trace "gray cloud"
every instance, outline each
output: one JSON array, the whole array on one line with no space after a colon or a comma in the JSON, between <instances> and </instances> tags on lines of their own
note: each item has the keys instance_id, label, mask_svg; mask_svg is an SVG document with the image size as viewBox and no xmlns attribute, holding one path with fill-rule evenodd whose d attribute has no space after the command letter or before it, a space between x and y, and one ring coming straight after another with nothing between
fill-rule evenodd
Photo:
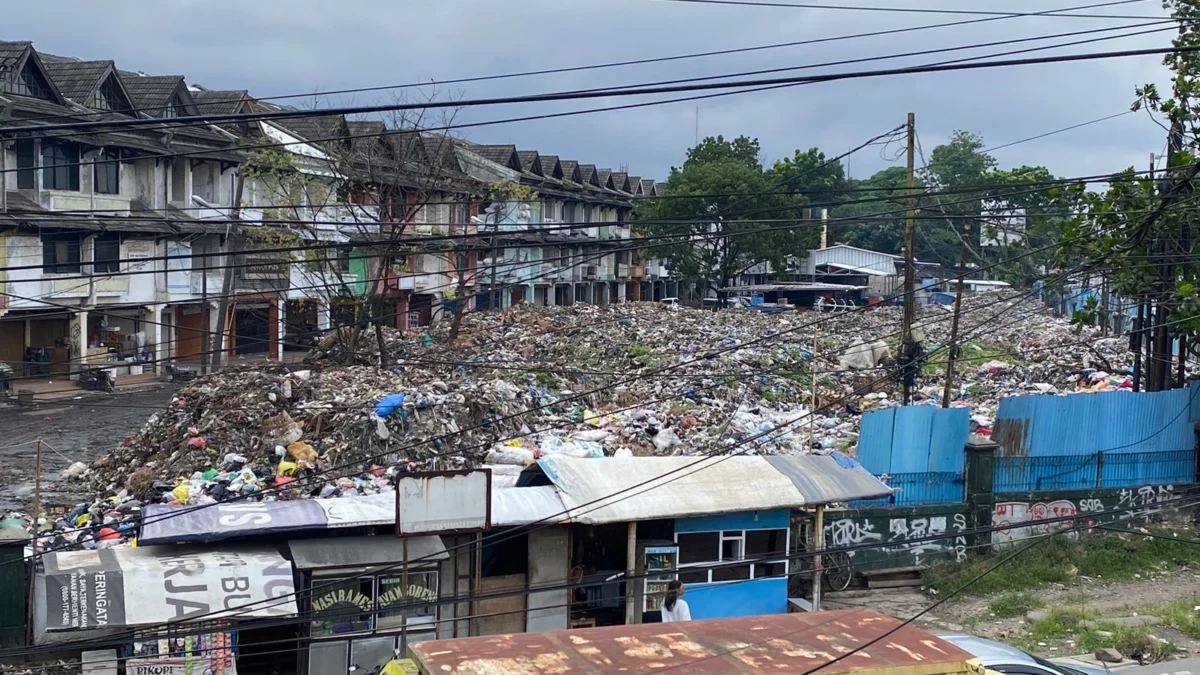
<instances>
[{"instance_id":1,"label":"gray cloud","mask_svg":"<svg viewBox=\"0 0 1200 675\"><path fill-rule=\"evenodd\" d=\"M792 41L973 19L965 16L693 5L640 0L593 3L568 0L393 2L382 0L192 0L97 3L68 0L56 3L21 3L6 10L10 21L1 38L31 40L43 51L91 59L112 58L123 68L159 74L181 74L210 88L247 88L260 97L555 68ZM769 159L790 155L794 149L816 146L833 156L899 123L913 110L926 154L958 128L982 133L989 145L999 145L1118 112L1129 107L1135 85L1168 79L1158 56L1101 61L844 81L659 106L465 130L466 137L483 142L504 142L610 167L628 163L633 174L663 178L694 140L698 106L700 135L758 136ZM465 84L440 89L436 95L470 98L621 85L835 61L1138 23L1132 20L1025 17L876 37L632 67ZM1097 174L1146 164L1149 153L1161 151L1165 133L1143 114L1132 115L997 151L1001 165L1042 164L1061 175ZM456 112L455 122L473 122L634 102L628 98L477 108ZM1107 35L1097 35L813 70L823 72L915 65ZM1038 55L1168 46L1170 32L1029 54ZM1044 11L1048 5L1030 0L975 0L969 7L999 11ZM862 177L887 165L876 147L851 158L851 174ZM1158 3L1143 1L1089 12L1161 17ZM389 101L394 91L323 98L321 104ZM904 1L909 6L963 7L962 3ZM890 0L837 0L843 4L886 4ZM426 89L406 91L409 98L430 94ZM1052 7L1072 6L1071 0L1059 0Z\"/></svg>"}]
</instances>

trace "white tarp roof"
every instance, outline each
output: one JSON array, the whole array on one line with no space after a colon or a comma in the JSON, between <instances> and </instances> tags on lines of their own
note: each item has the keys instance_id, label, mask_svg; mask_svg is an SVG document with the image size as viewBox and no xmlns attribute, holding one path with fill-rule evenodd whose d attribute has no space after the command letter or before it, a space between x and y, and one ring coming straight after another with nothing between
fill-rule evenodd
<instances>
[{"instance_id":1,"label":"white tarp roof","mask_svg":"<svg viewBox=\"0 0 1200 675\"><path fill-rule=\"evenodd\" d=\"M517 487L493 488L491 492L491 524L495 527L501 527L537 524L549 524L566 520L564 504L560 498L557 489L553 486L539 486L535 487Z\"/></svg>"},{"instance_id":2,"label":"white tarp roof","mask_svg":"<svg viewBox=\"0 0 1200 675\"><path fill-rule=\"evenodd\" d=\"M537 463L558 489L564 506L571 510L570 521L579 523L599 524L805 506L806 500L793 481L758 456L720 456L716 457L650 457L591 459L560 457L543 458Z\"/></svg>"}]
</instances>

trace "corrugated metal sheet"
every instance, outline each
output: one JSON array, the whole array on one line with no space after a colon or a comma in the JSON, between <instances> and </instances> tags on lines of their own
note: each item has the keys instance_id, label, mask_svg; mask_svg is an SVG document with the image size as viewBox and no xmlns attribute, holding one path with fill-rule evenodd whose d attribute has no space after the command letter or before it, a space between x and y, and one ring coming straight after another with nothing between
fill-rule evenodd
<instances>
[{"instance_id":1,"label":"corrugated metal sheet","mask_svg":"<svg viewBox=\"0 0 1200 675\"><path fill-rule=\"evenodd\" d=\"M1115 488L1148 485L1167 485L1193 482L1195 470L1194 450L1132 453L1097 453L1081 455L1061 455L1034 457L996 457L993 488L995 492L1021 492L1041 490L1061 490L1095 488Z\"/></svg>"},{"instance_id":2,"label":"corrugated metal sheet","mask_svg":"<svg viewBox=\"0 0 1200 675\"><path fill-rule=\"evenodd\" d=\"M888 474L962 471L964 464L964 448L968 440L970 413L966 407L943 409L932 406L907 406L870 412L863 415L857 457L867 470L876 475Z\"/></svg>"},{"instance_id":3,"label":"corrugated metal sheet","mask_svg":"<svg viewBox=\"0 0 1200 675\"><path fill-rule=\"evenodd\" d=\"M449 555L440 536L431 535L402 538L386 535L376 536L346 537L329 537L317 539L295 540L288 542L295 568L300 570L343 567L355 567L402 562L405 558L405 539L407 539L407 560L427 562L448 559Z\"/></svg>"},{"instance_id":4,"label":"corrugated metal sheet","mask_svg":"<svg viewBox=\"0 0 1200 675\"><path fill-rule=\"evenodd\" d=\"M553 523L566 518L564 514L565 508L554 486L539 486L537 487L524 487L494 488L491 493L492 515L492 527L500 527L526 525L537 523Z\"/></svg>"},{"instance_id":5,"label":"corrugated metal sheet","mask_svg":"<svg viewBox=\"0 0 1200 675\"><path fill-rule=\"evenodd\" d=\"M668 624L647 624L444 640L414 644L409 649L424 675L595 675L599 673L646 673L683 667L691 675L704 675L804 673L819 669L820 675L852 673L868 675L983 675L985 669L974 656L924 631L868 610L844 610L830 612L782 614ZM820 667L874 640L879 641L849 658Z\"/></svg>"},{"instance_id":6,"label":"corrugated metal sheet","mask_svg":"<svg viewBox=\"0 0 1200 675\"><path fill-rule=\"evenodd\" d=\"M804 274L813 275L817 267L823 265L837 265L852 268L873 276L892 276L896 274L895 262L896 257L888 254L842 245L837 245L812 251L806 259L804 266Z\"/></svg>"},{"instance_id":7,"label":"corrugated metal sheet","mask_svg":"<svg viewBox=\"0 0 1200 675\"><path fill-rule=\"evenodd\" d=\"M941 504L962 502L965 497L965 483L963 472L920 472L889 474L887 485L895 491L891 496L880 499L858 500L851 503L852 508L865 508L890 505L903 506L925 504Z\"/></svg>"},{"instance_id":8,"label":"corrugated metal sheet","mask_svg":"<svg viewBox=\"0 0 1200 675\"><path fill-rule=\"evenodd\" d=\"M1164 452L1191 449L1196 445L1193 424L1196 420L1198 385L1194 382L1190 389L1136 393L1121 391L1069 396L1037 395L1003 398L1000 405L993 437L1001 446L1001 455L1007 457L1039 457L1061 455L1086 455L1098 452L1114 453Z\"/></svg>"},{"instance_id":9,"label":"corrugated metal sheet","mask_svg":"<svg viewBox=\"0 0 1200 675\"><path fill-rule=\"evenodd\" d=\"M807 455L766 456L770 465L791 479L809 505L824 504L891 495L891 489L880 481L854 460L848 458L845 467L833 456Z\"/></svg>"},{"instance_id":10,"label":"corrugated metal sheet","mask_svg":"<svg viewBox=\"0 0 1200 675\"><path fill-rule=\"evenodd\" d=\"M776 470L760 456L721 456L708 458L688 457L641 457L618 459L581 459L565 457L551 457L538 460L539 466L559 490L563 505L571 511L571 521L592 524L613 523L803 506L806 500L790 478Z\"/></svg>"}]
</instances>

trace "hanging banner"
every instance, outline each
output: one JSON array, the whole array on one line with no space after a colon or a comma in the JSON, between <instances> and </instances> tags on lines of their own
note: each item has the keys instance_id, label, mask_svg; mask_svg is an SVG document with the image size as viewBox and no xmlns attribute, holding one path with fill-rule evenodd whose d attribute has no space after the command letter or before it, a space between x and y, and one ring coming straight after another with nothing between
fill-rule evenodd
<instances>
[{"instance_id":1,"label":"hanging banner","mask_svg":"<svg viewBox=\"0 0 1200 675\"><path fill-rule=\"evenodd\" d=\"M218 618L227 610L246 617L277 617L297 614L291 564L273 549L237 549L226 551L193 551L178 547L139 547L54 553L45 556L45 570L38 573L39 587L44 591L46 630L70 630L157 624L193 617Z\"/></svg>"}]
</instances>

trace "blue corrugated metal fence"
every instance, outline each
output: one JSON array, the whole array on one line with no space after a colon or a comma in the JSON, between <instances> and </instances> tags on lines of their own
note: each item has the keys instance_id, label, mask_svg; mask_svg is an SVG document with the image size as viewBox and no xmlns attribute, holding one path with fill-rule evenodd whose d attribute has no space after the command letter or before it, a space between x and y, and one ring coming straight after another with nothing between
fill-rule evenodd
<instances>
[{"instance_id":1,"label":"blue corrugated metal fence","mask_svg":"<svg viewBox=\"0 0 1200 675\"><path fill-rule=\"evenodd\" d=\"M887 476L889 485L900 490L889 499L854 502L854 506L885 504L912 505L963 501L964 496L962 476L964 463L964 448L969 434L969 411L964 408L941 409L931 406L911 406L864 413L858 447L858 461L869 471L878 476Z\"/></svg>"}]
</instances>

